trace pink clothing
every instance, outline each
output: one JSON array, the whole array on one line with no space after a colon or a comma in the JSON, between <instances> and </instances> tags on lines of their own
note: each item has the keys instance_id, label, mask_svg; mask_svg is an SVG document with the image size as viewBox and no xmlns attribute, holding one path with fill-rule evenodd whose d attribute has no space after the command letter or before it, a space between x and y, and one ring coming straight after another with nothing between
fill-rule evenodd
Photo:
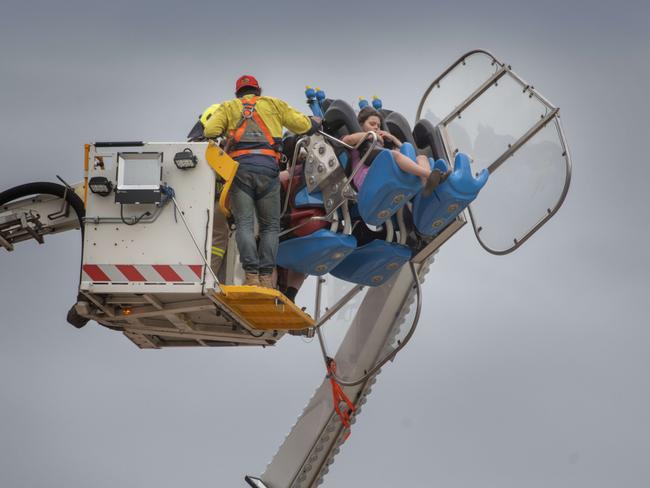
<instances>
[{"instance_id":1,"label":"pink clothing","mask_svg":"<svg viewBox=\"0 0 650 488\"><path fill-rule=\"evenodd\" d=\"M371 167L364 164L356 173L353 179L354 186L359 191L364 181L370 168ZM355 149L351 151L352 171L354 171L360 163L361 156L360 155L359 150Z\"/></svg>"}]
</instances>

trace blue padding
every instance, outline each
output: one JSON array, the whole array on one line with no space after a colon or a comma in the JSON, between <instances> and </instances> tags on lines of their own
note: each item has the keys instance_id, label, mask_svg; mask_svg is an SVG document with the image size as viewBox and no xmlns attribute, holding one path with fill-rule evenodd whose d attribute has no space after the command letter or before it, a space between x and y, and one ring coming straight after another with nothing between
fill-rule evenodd
<instances>
[{"instance_id":1,"label":"blue padding","mask_svg":"<svg viewBox=\"0 0 650 488\"><path fill-rule=\"evenodd\" d=\"M328 273L356 249L357 243L355 236L334 233L323 228L307 236L295 238L280 242L277 258L277 265L301 273L321 276Z\"/></svg>"},{"instance_id":2,"label":"blue padding","mask_svg":"<svg viewBox=\"0 0 650 488\"><path fill-rule=\"evenodd\" d=\"M379 240L375 240L357 249L338 265L331 273L335 277L355 283L370 286L379 286L389 280L398 269L411 258L411 250L406 246Z\"/></svg>"},{"instance_id":3,"label":"blue padding","mask_svg":"<svg viewBox=\"0 0 650 488\"><path fill-rule=\"evenodd\" d=\"M294 204L296 208L310 207L319 206L324 206L322 194L319 190L311 194L309 193L306 186L297 192L294 200Z\"/></svg>"},{"instance_id":4,"label":"blue padding","mask_svg":"<svg viewBox=\"0 0 650 488\"><path fill-rule=\"evenodd\" d=\"M390 151L382 150L373 161L358 195L358 206L361 217L369 225L378 226L382 224L417 193L422 186L420 178L402 171L396 164Z\"/></svg>"},{"instance_id":5,"label":"blue padding","mask_svg":"<svg viewBox=\"0 0 650 488\"><path fill-rule=\"evenodd\" d=\"M414 161L416 161L416 153L415 149L411 143L405 142L404 142L400 148L399 151L403 154L409 158Z\"/></svg>"},{"instance_id":6,"label":"blue padding","mask_svg":"<svg viewBox=\"0 0 650 488\"><path fill-rule=\"evenodd\" d=\"M423 198L420 194L415 198L413 206L413 216L416 227L420 233L430 236L435 236L474 200L487 181L489 174L485 168L476 178L472 175L469 158L466 154L458 153L455 159L454 170L446 180L427 198ZM446 162L439 160L434 163L435 168L447 168Z\"/></svg>"},{"instance_id":7,"label":"blue padding","mask_svg":"<svg viewBox=\"0 0 650 488\"><path fill-rule=\"evenodd\" d=\"M340 163L343 168L346 169L349 161L349 157L347 152L343 151L338 157Z\"/></svg>"}]
</instances>

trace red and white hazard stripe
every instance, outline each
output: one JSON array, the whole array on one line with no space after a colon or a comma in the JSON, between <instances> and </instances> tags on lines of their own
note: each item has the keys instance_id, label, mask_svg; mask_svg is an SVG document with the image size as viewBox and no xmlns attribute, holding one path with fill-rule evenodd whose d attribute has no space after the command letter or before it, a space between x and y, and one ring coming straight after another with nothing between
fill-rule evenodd
<instances>
[{"instance_id":1,"label":"red and white hazard stripe","mask_svg":"<svg viewBox=\"0 0 650 488\"><path fill-rule=\"evenodd\" d=\"M203 265L164 265L160 264L152 265L124 265L118 264L114 265L102 264L84 264L82 268L83 272L83 281L102 282L118 282L122 283L131 282L201 282L203 270Z\"/></svg>"}]
</instances>

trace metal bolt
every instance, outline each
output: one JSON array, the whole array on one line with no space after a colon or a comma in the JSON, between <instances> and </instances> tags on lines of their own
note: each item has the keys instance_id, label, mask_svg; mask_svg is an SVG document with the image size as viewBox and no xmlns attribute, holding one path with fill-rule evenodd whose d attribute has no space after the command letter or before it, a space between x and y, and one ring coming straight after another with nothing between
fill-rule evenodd
<instances>
[{"instance_id":1,"label":"metal bolt","mask_svg":"<svg viewBox=\"0 0 650 488\"><path fill-rule=\"evenodd\" d=\"M333 158L328 161L328 165L333 168L336 163L335 158L334 160Z\"/></svg>"},{"instance_id":2,"label":"metal bolt","mask_svg":"<svg viewBox=\"0 0 650 488\"><path fill-rule=\"evenodd\" d=\"M432 227L435 228L437 228L443 225L444 221L443 219L438 219L432 223Z\"/></svg>"},{"instance_id":3,"label":"metal bolt","mask_svg":"<svg viewBox=\"0 0 650 488\"><path fill-rule=\"evenodd\" d=\"M403 194L399 194L395 196L392 201L394 205L395 204L399 204L404 198L404 196Z\"/></svg>"},{"instance_id":4,"label":"metal bolt","mask_svg":"<svg viewBox=\"0 0 650 488\"><path fill-rule=\"evenodd\" d=\"M319 264L321 265L316 266L315 270L320 273L323 272L325 272L327 269L327 265L323 264Z\"/></svg>"},{"instance_id":5,"label":"metal bolt","mask_svg":"<svg viewBox=\"0 0 650 488\"><path fill-rule=\"evenodd\" d=\"M394 270L398 268L399 267L399 263L395 262L391 262L393 263L390 263L386 266L388 270Z\"/></svg>"},{"instance_id":6,"label":"metal bolt","mask_svg":"<svg viewBox=\"0 0 650 488\"><path fill-rule=\"evenodd\" d=\"M324 154L326 149L325 148L324 146L319 146L318 149L318 153L322 155L323 154Z\"/></svg>"},{"instance_id":7,"label":"metal bolt","mask_svg":"<svg viewBox=\"0 0 650 488\"><path fill-rule=\"evenodd\" d=\"M383 280L383 276L381 275L376 275L371 278L371 281L374 283L378 283L382 281Z\"/></svg>"},{"instance_id":8,"label":"metal bolt","mask_svg":"<svg viewBox=\"0 0 650 488\"><path fill-rule=\"evenodd\" d=\"M450 204L447 209L447 210L449 213L453 213L455 211L459 208L459 205L454 203L455 204Z\"/></svg>"},{"instance_id":9,"label":"metal bolt","mask_svg":"<svg viewBox=\"0 0 650 488\"><path fill-rule=\"evenodd\" d=\"M383 210L379 212L378 211L377 216L378 218L383 219L387 218L390 214L391 213L387 210Z\"/></svg>"},{"instance_id":10,"label":"metal bolt","mask_svg":"<svg viewBox=\"0 0 650 488\"><path fill-rule=\"evenodd\" d=\"M325 170L325 168L323 164L319 164L317 168L317 169L319 173L323 173Z\"/></svg>"},{"instance_id":11,"label":"metal bolt","mask_svg":"<svg viewBox=\"0 0 650 488\"><path fill-rule=\"evenodd\" d=\"M308 180L310 184L314 184L315 180L316 179L312 176L310 176Z\"/></svg>"}]
</instances>

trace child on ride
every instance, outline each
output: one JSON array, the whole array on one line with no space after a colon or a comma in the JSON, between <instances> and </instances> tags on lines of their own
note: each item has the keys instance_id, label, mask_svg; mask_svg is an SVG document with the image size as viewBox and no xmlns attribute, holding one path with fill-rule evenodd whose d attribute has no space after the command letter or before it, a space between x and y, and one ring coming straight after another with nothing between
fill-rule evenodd
<instances>
[{"instance_id":1,"label":"child on ride","mask_svg":"<svg viewBox=\"0 0 650 488\"><path fill-rule=\"evenodd\" d=\"M381 129L383 117L374 107L365 107L359 113L357 118L363 132L353 133L343 137L342 141L349 145L354 146L367 136L367 132L374 132L379 137L376 147L365 161L364 166L357 171L353 179L355 186L360 189L367 174L370 165L381 149L389 149L396 163L402 171L420 177L423 185L422 195L426 197L430 195L438 184L440 179L440 173L431 170L428 158L423 155L418 155L414 161L394 148L401 148L402 142L390 133ZM359 164L361 154L365 153L371 141L367 140L356 150L352 152L353 172Z\"/></svg>"}]
</instances>

